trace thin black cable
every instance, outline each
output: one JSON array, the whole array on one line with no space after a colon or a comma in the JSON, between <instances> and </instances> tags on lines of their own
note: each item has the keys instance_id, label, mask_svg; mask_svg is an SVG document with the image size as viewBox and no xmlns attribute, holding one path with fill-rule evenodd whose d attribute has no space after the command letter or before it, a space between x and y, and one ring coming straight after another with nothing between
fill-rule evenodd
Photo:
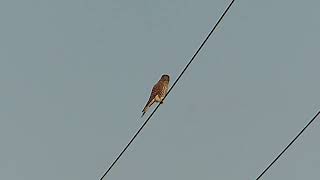
<instances>
[{"instance_id":1,"label":"thin black cable","mask_svg":"<svg viewBox=\"0 0 320 180\"><path fill-rule=\"evenodd\" d=\"M318 111L318 112L309 122L298 134L284 149L269 165L267 167L256 179L257 180L259 180L266 172L282 155L298 138L307 128L317 117L320 113L320 111Z\"/></svg>"},{"instance_id":2,"label":"thin black cable","mask_svg":"<svg viewBox=\"0 0 320 180\"><path fill-rule=\"evenodd\" d=\"M162 101L164 101L167 96L168 95L179 80L189 66L193 61L196 56L202 48L211 35L214 31L223 18L230 8L234 2L236 0L232 0L228 7L225 10L221 16L203 42L193 56L189 62L185 67L173 84L164 97ZM156 107L143 124L131 139L129 142L117 157L107 170L100 179L101 180L105 177L115 164L123 154L130 145L141 131L147 123L149 120L157 110L161 104L159 103Z\"/></svg>"}]
</instances>

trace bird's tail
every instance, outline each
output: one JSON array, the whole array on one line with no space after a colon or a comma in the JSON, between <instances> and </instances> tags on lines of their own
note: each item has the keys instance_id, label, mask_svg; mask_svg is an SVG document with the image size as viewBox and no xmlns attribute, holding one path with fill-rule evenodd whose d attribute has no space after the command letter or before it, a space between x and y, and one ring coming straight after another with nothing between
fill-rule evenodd
<instances>
[{"instance_id":1,"label":"bird's tail","mask_svg":"<svg viewBox=\"0 0 320 180\"><path fill-rule=\"evenodd\" d=\"M141 117L142 118L146 112L144 110L142 114Z\"/></svg>"},{"instance_id":2,"label":"bird's tail","mask_svg":"<svg viewBox=\"0 0 320 180\"><path fill-rule=\"evenodd\" d=\"M146 105L142 111L143 112L141 116L141 119L147 111L149 107L148 104L149 106L149 101L147 105L146 103Z\"/></svg>"},{"instance_id":3,"label":"bird's tail","mask_svg":"<svg viewBox=\"0 0 320 180\"><path fill-rule=\"evenodd\" d=\"M142 118L147 111L150 106L154 103L154 100L149 100L142 111L143 113L141 117Z\"/></svg>"}]
</instances>

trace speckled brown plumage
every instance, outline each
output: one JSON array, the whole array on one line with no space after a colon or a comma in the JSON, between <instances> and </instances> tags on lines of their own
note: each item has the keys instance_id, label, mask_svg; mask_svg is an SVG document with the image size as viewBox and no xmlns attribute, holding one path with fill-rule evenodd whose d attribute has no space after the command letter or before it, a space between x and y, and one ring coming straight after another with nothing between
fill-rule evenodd
<instances>
[{"instance_id":1,"label":"speckled brown plumage","mask_svg":"<svg viewBox=\"0 0 320 180\"><path fill-rule=\"evenodd\" d=\"M162 101L168 90L170 78L169 75L163 74L165 75L162 75L159 81L153 86L150 97L143 110L142 111L143 113L141 117L146 113L149 107L151 107L154 102L158 102L162 103Z\"/></svg>"}]
</instances>

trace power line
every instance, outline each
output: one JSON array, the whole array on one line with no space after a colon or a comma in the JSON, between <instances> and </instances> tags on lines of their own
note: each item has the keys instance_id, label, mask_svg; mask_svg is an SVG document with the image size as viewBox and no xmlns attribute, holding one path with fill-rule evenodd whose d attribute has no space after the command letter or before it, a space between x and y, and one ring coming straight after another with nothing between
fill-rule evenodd
<instances>
[{"instance_id":1,"label":"power line","mask_svg":"<svg viewBox=\"0 0 320 180\"><path fill-rule=\"evenodd\" d=\"M320 111L318 111L318 112L309 122L295 137L282 151L267 167L256 179L257 180L259 180L266 172L283 154L299 137L307 128L317 117L320 113Z\"/></svg>"},{"instance_id":2,"label":"power line","mask_svg":"<svg viewBox=\"0 0 320 180\"><path fill-rule=\"evenodd\" d=\"M205 39L198 49L192 57L191 59L180 74L166 94L163 99L164 100L174 87L184 73L187 69L191 63L192 63L196 56L202 48L209 38L214 31L225 15L227 13L234 2L236 0L232 0L231 2L225 10L210 32ZM101 180L105 177L115 164L123 154L130 145L141 131L153 115L157 110L161 104L159 103L156 107L143 124L131 139L129 142L117 157L110 166L100 179Z\"/></svg>"}]
</instances>

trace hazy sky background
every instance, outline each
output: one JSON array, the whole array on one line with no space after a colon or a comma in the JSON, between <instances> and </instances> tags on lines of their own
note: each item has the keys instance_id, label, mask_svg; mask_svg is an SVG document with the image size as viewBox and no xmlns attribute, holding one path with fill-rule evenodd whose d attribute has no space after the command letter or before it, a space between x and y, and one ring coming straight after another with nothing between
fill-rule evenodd
<instances>
[{"instance_id":1,"label":"hazy sky background","mask_svg":"<svg viewBox=\"0 0 320 180\"><path fill-rule=\"evenodd\" d=\"M151 88L164 72L170 74L173 82L201 43L230 1L222 0L63 0L0 0L0 144L0 179L7 180L92 180L99 179L128 141L145 120L140 118L142 109L148 98ZM179 179L190 180L234 179L241 180L255 179L261 172L315 114L320 108L319 58L320 46L320 0L237 0L215 32L176 86L136 140L105 179L114 180L132 179L147 180ZM314 123L262 178L266 180L285 179L289 180L318 179L320 168L320 118Z\"/></svg>"}]
</instances>

